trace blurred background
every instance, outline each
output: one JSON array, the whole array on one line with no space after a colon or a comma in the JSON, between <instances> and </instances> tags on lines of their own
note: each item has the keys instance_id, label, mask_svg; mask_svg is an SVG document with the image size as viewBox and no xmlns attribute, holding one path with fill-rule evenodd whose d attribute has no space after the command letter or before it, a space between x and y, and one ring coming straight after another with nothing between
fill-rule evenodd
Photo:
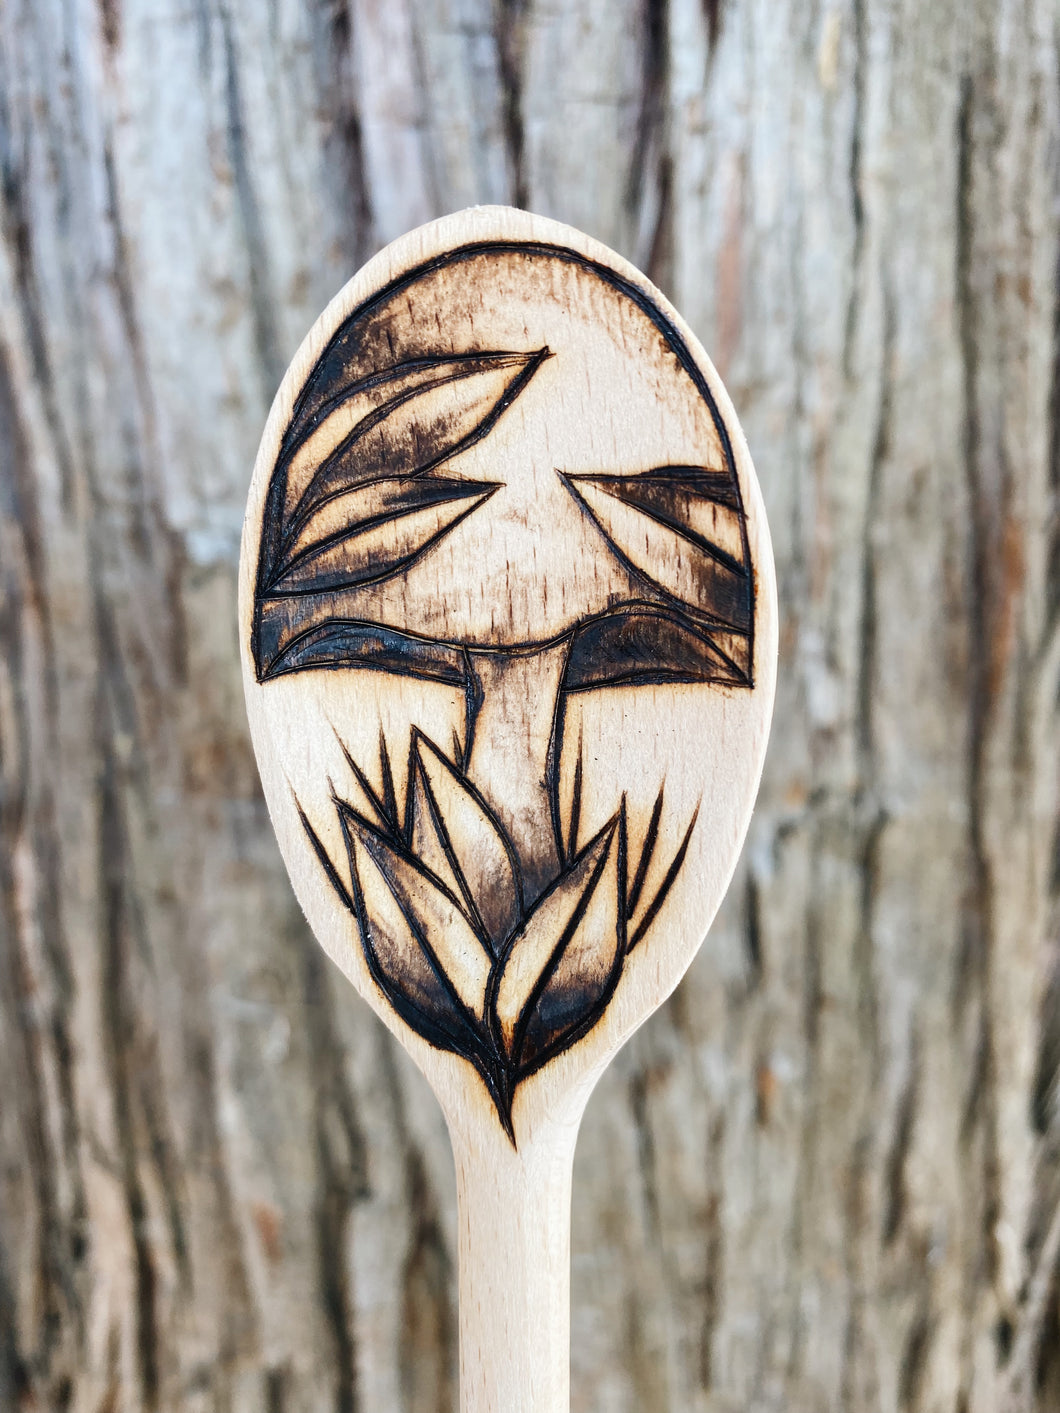
<instances>
[{"instance_id":1,"label":"blurred background","mask_svg":"<svg viewBox=\"0 0 1060 1413\"><path fill-rule=\"evenodd\" d=\"M721 916L684 985L610 1068L587 1112L574 1180L573 1407L576 1413L1056 1413L1060 1403L1060 954L1056 924L1060 574L1055 501L1060 470L1060 13L1055 0L3 0L0 4L0 1409L14 1413L448 1413L455 1408L454 1174L440 1114L419 1075L307 935L275 848L245 728L234 619L238 539L255 446L283 369L321 307L374 250L413 225L474 202L512 202L580 226L638 263L690 319L725 379L748 436L772 520L782 604L780 692L763 790L743 862Z\"/></svg>"}]
</instances>

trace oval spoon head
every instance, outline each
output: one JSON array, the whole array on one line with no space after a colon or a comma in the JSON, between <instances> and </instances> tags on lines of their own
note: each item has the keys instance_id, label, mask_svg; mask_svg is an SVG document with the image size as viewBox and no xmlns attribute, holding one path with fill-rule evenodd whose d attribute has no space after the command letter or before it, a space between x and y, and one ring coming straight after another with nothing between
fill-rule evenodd
<instances>
[{"instance_id":1,"label":"oval spoon head","mask_svg":"<svg viewBox=\"0 0 1060 1413\"><path fill-rule=\"evenodd\" d=\"M727 394L699 343L661 294L627 262L576 230L508 208L475 208L424 226L386 247L347 284L309 333L278 391L257 458L242 541L239 632L250 725L268 806L295 891L318 940L427 1074L452 1125L500 1130L521 1148L552 1122L573 1123L610 1056L676 986L708 930L735 866L759 782L774 694L777 619L773 561L759 487Z\"/></svg>"}]
</instances>

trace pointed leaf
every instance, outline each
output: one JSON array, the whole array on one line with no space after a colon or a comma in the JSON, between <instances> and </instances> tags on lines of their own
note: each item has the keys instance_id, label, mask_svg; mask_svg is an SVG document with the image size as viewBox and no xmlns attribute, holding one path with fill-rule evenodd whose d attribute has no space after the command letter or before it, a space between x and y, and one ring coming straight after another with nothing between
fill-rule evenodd
<instances>
[{"instance_id":1,"label":"pointed leaf","mask_svg":"<svg viewBox=\"0 0 1060 1413\"><path fill-rule=\"evenodd\" d=\"M496 993L494 1009L503 1046L515 1065L533 1064L562 1035L585 1020L607 989L624 950L624 830L617 815L584 849L567 872L545 894L509 945Z\"/></svg>"},{"instance_id":2,"label":"pointed leaf","mask_svg":"<svg viewBox=\"0 0 1060 1413\"><path fill-rule=\"evenodd\" d=\"M351 883L348 889L301 806L297 806L301 821L329 883L357 922L363 953L373 977L402 1019L432 1044L468 1056L482 1052L482 1035L474 1020L420 942L385 881L357 843L340 808L339 816L346 844Z\"/></svg>"},{"instance_id":3,"label":"pointed leaf","mask_svg":"<svg viewBox=\"0 0 1060 1413\"><path fill-rule=\"evenodd\" d=\"M433 810L433 824L460 887L461 894L472 916L479 919L496 952L522 914L522 890L514 851L501 826L478 793L429 739L417 732L414 745L417 772Z\"/></svg>"},{"instance_id":4,"label":"pointed leaf","mask_svg":"<svg viewBox=\"0 0 1060 1413\"><path fill-rule=\"evenodd\" d=\"M363 905L366 936L362 939L385 980L388 993L395 993L443 1027L451 1027L461 1016L460 1008L429 959L384 878L355 837L351 839L351 858Z\"/></svg>"},{"instance_id":5,"label":"pointed leaf","mask_svg":"<svg viewBox=\"0 0 1060 1413\"><path fill-rule=\"evenodd\" d=\"M582 728L580 724L579 728L578 751L574 775L569 819L568 824L565 858L569 864L576 857L580 824L583 774L583 751Z\"/></svg>"},{"instance_id":6,"label":"pointed leaf","mask_svg":"<svg viewBox=\"0 0 1060 1413\"><path fill-rule=\"evenodd\" d=\"M465 884L460 875L430 792L418 754L414 752L410 773L406 820L406 829L412 854L444 883L456 897L463 898L467 911L472 912L472 905Z\"/></svg>"},{"instance_id":7,"label":"pointed leaf","mask_svg":"<svg viewBox=\"0 0 1060 1413\"><path fill-rule=\"evenodd\" d=\"M262 680L309 668L355 666L466 688L467 666L463 650L406 633L389 626L353 619L329 618L292 635L290 620L290 600L263 600L259 626L259 643Z\"/></svg>"},{"instance_id":8,"label":"pointed leaf","mask_svg":"<svg viewBox=\"0 0 1060 1413\"><path fill-rule=\"evenodd\" d=\"M278 569L275 582L297 580L296 570L304 573L304 561L315 559L344 541L384 524L447 502L459 502L484 495L499 488L499 483L432 476L423 478L387 477L345 491L322 502L308 518L290 544Z\"/></svg>"},{"instance_id":9,"label":"pointed leaf","mask_svg":"<svg viewBox=\"0 0 1060 1413\"><path fill-rule=\"evenodd\" d=\"M397 408L422 395L467 378L494 375L501 389L507 378L518 375L533 354L494 352L455 357L432 357L409 360L352 383L333 396L300 427L285 451L284 519L290 524L314 479L336 458L362 440ZM360 456L361 476L351 467L351 474L358 480L372 479L372 456Z\"/></svg>"},{"instance_id":10,"label":"pointed leaf","mask_svg":"<svg viewBox=\"0 0 1060 1413\"><path fill-rule=\"evenodd\" d=\"M658 839L659 826L664 800L664 787L660 787L654 803L648 825L643 838L639 856L627 896L626 905L627 920L632 921L637 908Z\"/></svg>"},{"instance_id":11,"label":"pointed leaf","mask_svg":"<svg viewBox=\"0 0 1060 1413\"><path fill-rule=\"evenodd\" d=\"M730 628L743 631L750 627L752 598L750 578L743 563L733 560L726 552L697 536L671 528L656 517L604 490L593 478L565 477L569 486L625 562L672 598Z\"/></svg>"},{"instance_id":12,"label":"pointed leaf","mask_svg":"<svg viewBox=\"0 0 1060 1413\"><path fill-rule=\"evenodd\" d=\"M697 804L678 850L671 861L661 882L641 913L632 916L637 906L637 899L631 898L629 905L629 921L633 924L628 943L628 951L632 950L643 938L655 920L682 868L698 817L699 809ZM648 868L646 861L643 866L645 874Z\"/></svg>"},{"instance_id":13,"label":"pointed leaf","mask_svg":"<svg viewBox=\"0 0 1060 1413\"><path fill-rule=\"evenodd\" d=\"M311 478L295 505L288 498L282 542L287 548L320 502L345 490L384 477L421 475L483 438L537 370L548 350L531 353L510 353L437 359L437 375L425 380L419 372L411 382L399 381L395 394L351 424L352 405L343 402L309 437L312 447L300 443L292 456L292 467L314 466Z\"/></svg>"},{"instance_id":14,"label":"pointed leaf","mask_svg":"<svg viewBox=\"0 0 1060 1413\"><path fill-rule=\"evenodd\" d=\"M521 1074L527 1074L559 1050L567 1047L595 1022L611 994L620 973L626 950L626 933L623 897L625 886L624 816L620 821L617 845L610 850L607 863L589 905L528 1017L518 1056Z\"/></svg>"},{"instance_id":15,"label":"pointed leaf","mask_svg":"<svg viewBox=\"0 0 1060 1413\"><path fill-rule=\"evenodd\" d=\"M371 810L375 813L378 826L386 833L397 834L399 826L393 779L385 736L381 727L379 734L379 750L381 789L377 790L355 759L345 743L333 727L333 733L360 791Z\"/></svg>"},{"instance_id":16,"label":"pointed leaf","mask_svg":"<svg viewBox=\"0 0 1060 1413\"><path fill-rule=\"evenodd\" d=\"M475 932L455 898L438 879L414 861L396 850L373 826L349 808L340 806L344 827L353 848L370 922L380 895L374 879L381 879L405 920L406 926L430 965L472 1015L481 1019L491 964L489 951Z\"/></svg>"},{"instance_id":17,"label":"pointed leaf","mask_svg":"<svg viewBox=\"0 0 1060 1413\"><path fill-rule=\"evenodd\" d=\"M404 488L391 490L392 513L385 517L370 514L364 521L354 518L362 512L357 502L363 492L354 492L324 506L329 532L324 539L303 549L279 573L267 592L271 594L312 593L357 586L384 578L409 565L496 491L498 484L460 481L434 482L409 482ZM342 513L341 506L351 518L346 527L329 529ZM316 523L311 521L306 528L307 535Z\"/></svg>"},{"instance_id":18,"label":"pointed leaf","mask_svg":"<svg viewBox=\"0 0 1060 1413\"><path fill-rule=\"evenodd\" d=\"M730 477L726 475L721 486L717 485L718 475L666 467L652 473L631 476L571 475L570 480L581 490L591 507L595 508L594 494L601 493L636 507L644 513L684 535L733 568L744 566L743 519Z\"/></svg>"},{"instance_id":19,"label":"pointed leaf","mask_svg":"<svg viewBox=\"0 0 1060 1413\"><path fill-rule=\"evenodd\" d=\"M662 465L630 478L645 484L656 482L667 484L678 483L686 486L698 495L735 508L739 507L740 501L738 486L734 474L726 467L714 467L679 465Z\"/></svg>"},{"instance_id":20,"label":"pointed leaf","mask_svg":"<svg viewBox=\"0 0 1060 1413\"><path fill-rule=\"evenodd\" d=\"M396 833L399 823L398 806L389 750L384 729L380 725L379 736L379 753L380 769L386 818L392 830Z\"/></svg>"}]
</instances>

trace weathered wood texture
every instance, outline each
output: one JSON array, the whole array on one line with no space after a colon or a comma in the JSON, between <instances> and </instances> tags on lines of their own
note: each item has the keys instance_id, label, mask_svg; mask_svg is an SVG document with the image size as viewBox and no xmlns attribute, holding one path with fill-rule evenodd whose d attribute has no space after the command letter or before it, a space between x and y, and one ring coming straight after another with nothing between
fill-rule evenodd
<instances>
[{"instance_id":1,"label":"weathered wood texture","mask_svg":"<svg viewBox=\"0 0 1060 1413\"><path fill-rule=\"evenodd\" d=\"M818 3L415 0L309 3L5 0L0 13L0 766L0 1408L296 1413L454 1407L454 1179L440 1115L425 1085L305 932L271 837L244 726L234 617L238 537L254 448L282 369L318 310L373 248L432 215L477 201L516 201L581 226L640 263L696 327L734 398L766 493L782 591L780 691L765 786L738 886L676 999L622 1053L588 1109L575 1176L573 1407L580 1411L1053 1411L1060 1402L1060 971L1050 890L1057 793L1058 556L1050 559L1057 485L1057 10L1043 0Z\"/></svg>"}]
</instances>

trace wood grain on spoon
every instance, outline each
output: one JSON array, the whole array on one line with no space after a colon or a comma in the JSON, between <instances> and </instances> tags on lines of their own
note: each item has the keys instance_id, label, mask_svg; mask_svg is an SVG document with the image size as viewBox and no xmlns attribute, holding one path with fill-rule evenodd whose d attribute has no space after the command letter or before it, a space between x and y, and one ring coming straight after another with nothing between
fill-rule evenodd
<instances>
[{"instance_id":1,"label":"wood grain on spoon","mask_svg":"<svg viewBox=\"0 0 1060 1413\"><path fill-rule=\"evenodd\" d=\"M248 711L266 798L296 893L320 942L427 1075L445 1111L455 1151L460 1211L461 1398L465 1413L565 1413L568 1404L570 1180L577 1130L587 1097L610 1057L679 982L721 901L746 831L766 744L775 677L776 599L768 532L750 459L727 396L702 349L667 301L630 265L578 231L507 208L477 208L419 228L381 252L340 293L307 336L279 390L257 458L244 532L240 587L240 631Z\"/></svg>"}]
</instances>

